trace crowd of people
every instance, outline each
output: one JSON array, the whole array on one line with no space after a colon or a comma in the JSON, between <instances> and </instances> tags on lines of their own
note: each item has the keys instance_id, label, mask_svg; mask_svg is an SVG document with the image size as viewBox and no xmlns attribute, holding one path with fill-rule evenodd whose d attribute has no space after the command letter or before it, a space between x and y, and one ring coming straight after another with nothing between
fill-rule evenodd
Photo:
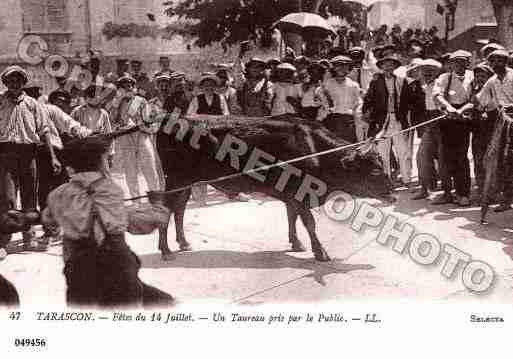
<instances>
[{"instance_id":1,"label":"crowd of people","mask_svg":"<svg viewBox=\"0 0 513 359\"><path fill-rule=\"evenodd\" d=\"M190 86L184 73L173 70L169 58L161 57L159 71L150 76L142 71L143 62L118 59L116 71L102 76L100 59L94 56L82 65L92 74L93 83L83 86L64 77L56 78L57 88L46 96L38 85L29 86L29 75L22 66L10 66L2 72L1 80L8 90L0 96L0 202L3 207L16 208L19 191L22 209L44 211L49 205L50 193L83 172L91 171L98 163L88 166L87 156L81 156L81 163L70 165L62 155L67 143L99 134L106 134L139 125L139 131L120 136L105 150L108 154L105 166L107 170L123 174L131 197L142 195L138 175L144 176L149 192L163 190L165 179L163 175L173 165L159 155L157 143L169 134L169 120L183 117L232 115L254 117L292 115L323 123L326 127L348 142L362 141L370 137L388 137L376 145L387 175L398 185L416 190L412 200L425 200L441 184L442 194L433 200L433 204L470 205L472 189L468 151L471 144L478 195L482 190L485 174L484 156L501 110L513 106L513 61L505 47L491 42L482 48L478 59L463 49L440 55L436 28L426 32L404 31L395 26L389 35L385 26L374 35L375 46L369 51L350 44L342 37L318 60L296 55L289 48L283 57L266 60L259 58L246 59L246 49L242 48L234 66L218 64L212 72L203 73L195 86ZM44 237L36 239L32 231L23 232L23 251L45 251L56 227L46 225ZM414 125L437 118L441 119L416 129L421 140L416 160L419 176L419 189L412 181L414 131L397 133ZM104 232L119 227L112 211L99 212ZM504 211L510 208L513 193L510 188L504 188L505 194L497 211ZM0 259L9 253L10 233L0 235ZM86 189L74 189L84 195L99 178L87 176L81 180L88 185ZM73 203L73 192L64 193L60 189L60 194ZM54 210L64 216L63 204L54 204ZM232 198L247 200L236 193ZM96 230L85 225L82 231Z\"/></svg>"}]
</instances>

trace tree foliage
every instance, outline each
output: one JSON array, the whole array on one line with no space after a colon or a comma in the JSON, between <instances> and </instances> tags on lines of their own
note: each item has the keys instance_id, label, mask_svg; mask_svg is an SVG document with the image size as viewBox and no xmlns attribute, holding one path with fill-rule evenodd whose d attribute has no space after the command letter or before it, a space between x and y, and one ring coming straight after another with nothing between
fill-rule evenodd
<instances>
[{"instance_id":1,"label":"tree foliage","mask_svg":"<svg viewBox=\"0 0 513 359\"><path fill-rule=\"evenodd\" d=\"M354 15L354 10L358 7L353 3L336 0L176 0L174 1L164 1L165 13L169 16L182 21L178 27L174 22L166 29L173 34L193 36L195 40L195 45L202 47L218 41L230 45L244 40L265 38L274 23L288 13L302 11L314 12L326 15L328 11L332 14L342 15L352 22Z\"/></svg>"}]
</instances>

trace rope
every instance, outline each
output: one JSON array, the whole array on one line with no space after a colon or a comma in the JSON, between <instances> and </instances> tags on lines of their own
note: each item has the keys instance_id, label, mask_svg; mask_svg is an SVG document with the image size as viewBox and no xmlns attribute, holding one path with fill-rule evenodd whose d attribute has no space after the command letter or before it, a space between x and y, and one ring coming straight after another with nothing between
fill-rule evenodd
<instances>
[{"instance_id":1,"label":"rope","mask_svg":"<svg viewBox=\"0 0 513 359\"><path fill-rule=\"evenodd\" d=\"M418 128L443 119L446 115L440 116L407 128L387 136L374 139L369 139L323 151L299 157L285 161L281 161L277 163L261 167L247 171L240 172L233 174L206 181L200 181L193 184L167 191L161 192L159 193L166 195L184 191L185 190L191 189L195 186L200 185L206 185L216 183L262 171L263 171L278 167L282 167L286 165L302 161L308 159L322 156L359 146L366 143L384 141L404 133L409 132ZM126 199L123 201L132 201L147 198L148 194Z\"/></svg>"}]
</instances>

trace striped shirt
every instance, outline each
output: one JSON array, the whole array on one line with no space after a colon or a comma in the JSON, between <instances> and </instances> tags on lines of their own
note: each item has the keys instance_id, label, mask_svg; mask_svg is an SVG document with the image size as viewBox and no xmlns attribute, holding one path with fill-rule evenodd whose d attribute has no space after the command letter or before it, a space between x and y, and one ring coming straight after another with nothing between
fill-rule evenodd
<instances>
[{"instance_id":1,"label":"striped shirt","mask_svg":"<svg viewBox=\"0 0 513 359\"><path fill-rule=\"evenodd\" d=\"M7 93L0 97L0 143L33 144L40 144L45 134L49 132L48 120L41 104L34 99L23 93L15 99L14 99Z\"/></svg>"}]
</instances>

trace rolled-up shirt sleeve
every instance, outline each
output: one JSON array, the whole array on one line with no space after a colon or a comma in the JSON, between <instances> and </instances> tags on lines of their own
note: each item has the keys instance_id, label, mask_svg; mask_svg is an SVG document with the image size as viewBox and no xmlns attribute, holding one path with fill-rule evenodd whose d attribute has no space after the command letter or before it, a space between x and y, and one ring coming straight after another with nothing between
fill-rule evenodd
<instances>
[{"instance_id":1,"label":"rolled-up shirt sleeve","mask_svg":"<svg viewBox=\"0 0 513 359\"><path fill-rule=\"evenodd\" d=\"M358 121L362 119L362 115L363 101L361 94L361 90L359 86L355 86L354 88L353 97L354 95L354 100L353 113L355 121Z\"/></svg>"},{"instance_id":2,"label":"rolled-up shirt sleeve","mask_svg":"<svg viewBox=\"0 0 513 359\"><path fill-rule=\"evenodd\" d=\"M436 105L441 105L441 103L438 97L442 97L443 98L447 101L444 97L445 90L448 85L448 81L449 75L447 74L442 74L435 80L432 92L432 96L434 101Z\"/></svg>"}]
</instances>

